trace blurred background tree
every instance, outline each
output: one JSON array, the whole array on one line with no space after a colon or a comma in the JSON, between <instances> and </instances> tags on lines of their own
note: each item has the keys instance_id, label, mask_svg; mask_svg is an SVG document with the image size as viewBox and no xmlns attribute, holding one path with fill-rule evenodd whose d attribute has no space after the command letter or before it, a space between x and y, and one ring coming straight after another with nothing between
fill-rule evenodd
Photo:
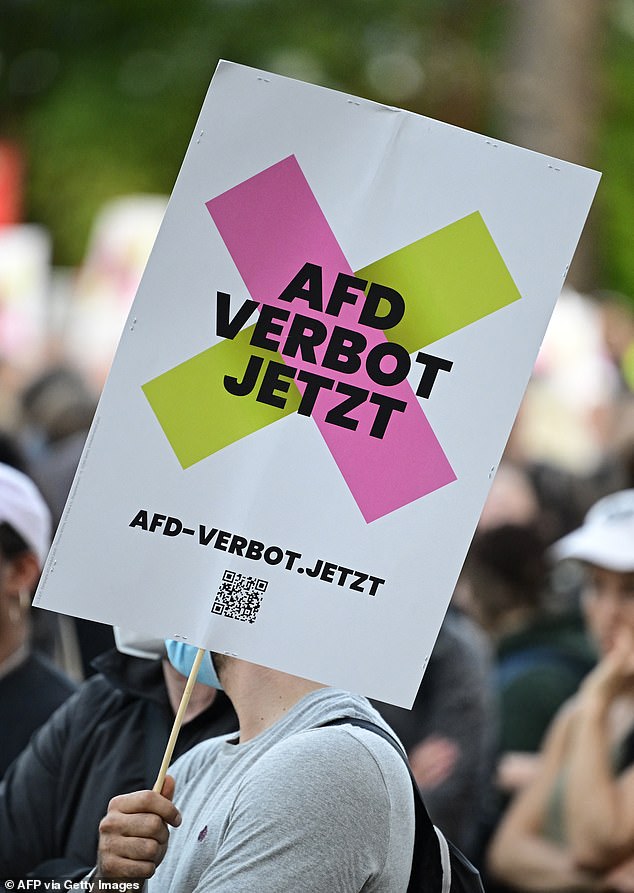
<instances>
[{"instance_id":1,"label":"blurred background tree","mask_svg":"<svg viewBox=\"0 0 634 893\"><path fill-rule=\"evenodd\" d=\"M388 0L319 0L190 0L182 4L159 0L0 0L0 137L18 142L27 164L24 218L44 223L53 234L56 264L76 265L83 255L91 221L105 200L129 192L170 193L217 59L224 58L375 99L605 171L591 223L571 271L572 282L583 289L601 286L634 295L634 269L630 219L634 195L634 131L633 0Z\"/></svg>"}]
</instances>

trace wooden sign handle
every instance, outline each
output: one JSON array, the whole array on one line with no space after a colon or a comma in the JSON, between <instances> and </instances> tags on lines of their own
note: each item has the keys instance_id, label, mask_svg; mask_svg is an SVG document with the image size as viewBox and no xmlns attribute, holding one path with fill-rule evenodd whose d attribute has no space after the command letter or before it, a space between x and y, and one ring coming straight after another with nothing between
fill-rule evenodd
<instances>
[{"instance_id":1,"label":"wooden sign handle","mask_svg":"<svg viewBox=\"0 0 634 893\"><path fill-rule=\"evenodd\" d=\"M198 673L202 659L205 653L205 649L199 648L193 663L174 721L170 735L156 781L153 787L154 792L161 792L173 753L176 742Z\"/></svg>"}]
</instances>

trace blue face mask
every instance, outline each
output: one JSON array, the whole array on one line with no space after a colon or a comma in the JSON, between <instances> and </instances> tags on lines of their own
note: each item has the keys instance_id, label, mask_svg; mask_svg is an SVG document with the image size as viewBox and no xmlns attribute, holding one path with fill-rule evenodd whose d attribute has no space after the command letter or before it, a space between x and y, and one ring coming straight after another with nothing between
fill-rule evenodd
<instances>
[{"instance_id":1,"label":"blue face mask","mask_svg":"<svg viewBox=\"0 0 634 893\"><path fill-rule=\"evenodd\" d=\"M192 668L198 649L194 646L171 639L165 641L168 659L170 663L181 675L188 677ZM196 681L219 690L223 690L214 667L210 652L206 651L201 662Z\"/></svg>"}]
</instances>

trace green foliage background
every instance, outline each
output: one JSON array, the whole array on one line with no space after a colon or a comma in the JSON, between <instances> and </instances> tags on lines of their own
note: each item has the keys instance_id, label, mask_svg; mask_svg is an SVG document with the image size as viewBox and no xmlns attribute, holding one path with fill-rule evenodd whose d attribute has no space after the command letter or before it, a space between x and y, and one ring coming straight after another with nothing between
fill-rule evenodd
<instances>
[{"instance_id":1,"label":"green foliage background","mask_svg":"<svg viewBox=\"0 0 634 893\"><path fill-rule=\"evenodd\" d=\"M508 7L499 0L319 0L145 0L0 0L0 137L15 139L24 149L28 164L26 218L46 224L53 233L56 263L71 266L80 262L94 215L106 199L132 192L170 193L216 62L223 58L307 80L404 107L458 125L504 138L496 129L493 82L499 67L499 52ZM606 172L599 192L599 287L616 289L634 296L634 259L629 220L634 196L634 68L632 58L634 15L629 15L623 2L611 4L602 75L603 110L597 133L597 158L586 161ZM406 61L403 77L380 77L386 59ZM413 71L414 86L404 95L402 86Z\"/></svg>"}]
</instances>

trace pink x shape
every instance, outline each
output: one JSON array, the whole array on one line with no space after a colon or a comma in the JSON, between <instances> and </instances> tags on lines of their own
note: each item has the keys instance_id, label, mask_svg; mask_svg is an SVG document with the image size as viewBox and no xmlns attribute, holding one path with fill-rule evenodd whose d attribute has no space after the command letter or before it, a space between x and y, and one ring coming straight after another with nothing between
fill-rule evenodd
<instances>
[{"instance_id":1,"label":"pink x shape","mask_svg":"<svg viewBox=\"0 0 634 893\"><path fill-rule=\"evenodd\" d=\"M368 341L368 351L376 344L386 340L384 331L358 326L359 306L344 305L338 317L310 310L305 302L279 302L280 294L307 261L322 266L324 296L328 296L339 273L353 273L295 157L289 156L206 203L210 214L253 300L292 311L281 338L285 338L294 311L320 319L330 333L336 324L363 332ZM374 521L455 480L456 476L408 381L389 388L380 388L370 379L363 365L355 375L328 372L328 376L374 392L381 392L407 403L406 411L393 413L383 439L368 436L377 407L367 403L354 412L360 423L356 432L327 423L325 417L331 407L341 402L341 396L326 390L321 392L312 414L327 446L366 522ZM323 372L320 368L297 357L292 360L292 366L311 372ZM297 388L302 392L306 386L296 380ZM404 294L405 302L415 298Z\"/></svg>"}]
</instances>

